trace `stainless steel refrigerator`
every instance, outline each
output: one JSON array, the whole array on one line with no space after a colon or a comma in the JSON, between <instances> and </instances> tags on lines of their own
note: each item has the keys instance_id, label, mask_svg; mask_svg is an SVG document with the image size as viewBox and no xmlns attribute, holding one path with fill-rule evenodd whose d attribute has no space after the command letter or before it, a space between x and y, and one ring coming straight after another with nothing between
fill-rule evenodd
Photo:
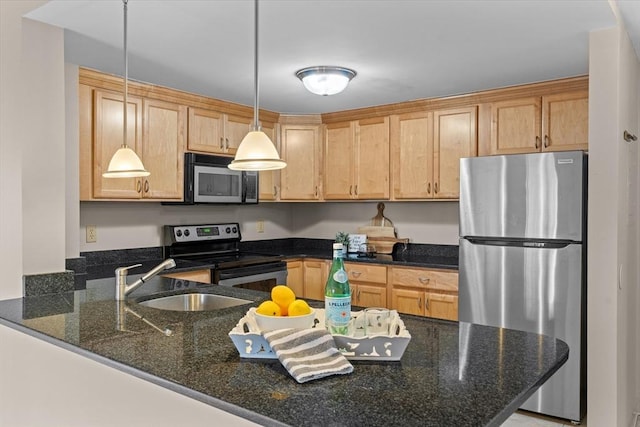
<instances>
[{"instance_id":1,"label":"stainless steel refrigerator","mask_svg":"<svg viewBox=\"0 0 640 427\"><path fill-rule=\"evenodd\" d=\"M520 409L581 422L586 410L586 180L587 156L581 151L467 158L460 160L459 320L467 322L527 331L556 337L566 342L570 349L569 359ZM536 358L536 348L531 348L531 356Z\"/></svg>"}]
</instances>

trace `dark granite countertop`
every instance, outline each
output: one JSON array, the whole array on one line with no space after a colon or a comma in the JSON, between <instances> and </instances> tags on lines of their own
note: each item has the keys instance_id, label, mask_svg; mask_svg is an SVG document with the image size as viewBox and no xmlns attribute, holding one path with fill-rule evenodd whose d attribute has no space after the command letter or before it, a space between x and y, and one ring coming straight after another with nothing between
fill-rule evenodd
<instances>
[{"instance_id":1,"label":"dark granite countertop","mask_svg":"<svg viewBox=\"0 0 640 427\"><path fill-rule=\"evenodd\" d=\"M412 338L400 362L354 362L354 372L350 375L330 377L299 385L276 360L262 361L241 360L228 334L251 305L246 305L209 312L190 313L170 312L140 306L133 300L156 293L174 293L195 290L249 299L254 306L268 295L260 292L180 281L157 277L134 292L125 304L117 304L114 298L114 279L110 277L106 279L88 280L86 290L0 301L0 323L144 379L263 425L323 426L328 425L355 426L369 425L474 426L499 426L554 372L567 360L569 350L564 342L549 337L511 330L401 315ZM165 336L131 314L125 314L124 331L117 327L124 307L129 307L162 329L169 327L173 332L173 336ZM47 317L64 315L65 320L57 331L47 327Z\"/></svg>"}]
</instances>

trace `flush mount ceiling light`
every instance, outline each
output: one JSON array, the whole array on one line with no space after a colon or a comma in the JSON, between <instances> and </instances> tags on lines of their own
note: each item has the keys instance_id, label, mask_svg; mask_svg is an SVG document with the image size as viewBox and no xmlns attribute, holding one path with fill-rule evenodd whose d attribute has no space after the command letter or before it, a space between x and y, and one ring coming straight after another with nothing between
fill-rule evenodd
<instances>
[{"instance_id":1,"label":"flush mount ceiling light","mask_svg":"<svg viewBox=\"0 0 640 427\"><path fill-rule=\"evenodd\" d=\"M306 89L315 94L324 96L337 94L343 91L351 80L358 74L353 70L347 68L335 66L315 66L305 68L297 71L296 75L303 83Z\"/></svg>"},{"instance_id":2,"label":"flush mount ceiling light","mask_svg":"<svg viewBox=\"0 0 640 427\"><path fill-rule=\"evenodd\" d=\"M258 99L258 0L254 0L255 12L254 41L255 45L254 56L254 120L253 129L244 138L241 142L237 150L235 158L228 166L229 169L236 170L258 171L263 170L275 170L285 168L287 163L280 159L277 151L274 145L267 135L260 130L258 115L259 114Z\"/></svg>"},{"instance_id":3,"label":"flush mount ceiling light","mask_svg":"<svg viewBox=\"0 0 640 427\"><path fill-rule=\"evenodd\" d=\"M123 141L122 145L116 152L109 163L107 171L101 175L106 178L124 178L149 176L151 174L144 167L142 162L135 152L127 146L127 132L128 80L128 62L127 39L127 6L128 0L123 0L124 14L124 91L123 114Z\"/></svg>"}]
</instances>

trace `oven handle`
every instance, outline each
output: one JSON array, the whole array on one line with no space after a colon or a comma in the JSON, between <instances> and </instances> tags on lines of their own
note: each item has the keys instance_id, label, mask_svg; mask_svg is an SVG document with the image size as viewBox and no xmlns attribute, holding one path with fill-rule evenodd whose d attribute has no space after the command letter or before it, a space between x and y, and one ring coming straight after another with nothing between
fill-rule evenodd
<instances>
[{"instance_id":1,"label":"oven handle","mask_svg":"<svg viewBox=\"0 0 640 427\"><path fill-rule=\"evenodd\" d=\"M287 274L287 270L280 270L278 271L265 273L261 273L247 276L235 277L221 279L216 283L220 286L225 286L232 287L241 284L267 280L271 279L275 279L277 284L286 284Z\"/></svg>"}]
</instances>

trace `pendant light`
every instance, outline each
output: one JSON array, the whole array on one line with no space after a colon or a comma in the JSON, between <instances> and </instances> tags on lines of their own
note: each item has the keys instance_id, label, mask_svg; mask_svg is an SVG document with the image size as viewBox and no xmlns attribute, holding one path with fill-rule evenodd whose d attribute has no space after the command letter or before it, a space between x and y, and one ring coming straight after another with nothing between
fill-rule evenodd
<instances>
[{"instance_id":1,"label":"pendant light","mask_svg":"<svg viewBox=\"0 0 640 427\"><path fill-rule=\"evenodd\" d=\"M133 150L127 146L127 118L128 96L128 61L127 38L127 6L128 0L123 0L124 14L124 91L123 114L123 141L122 145L116 152L109 163L107 171L103 173L103 177L108 178L119 178L142 177L149 176L150 172L145 169L141 160Z\"/></svg>"},{"instance_id":2,"label":"pendant light","mask_svg":"<svg viewBox=\"0 0 640 427\"><path fill-rule=\"evenodd\" d=\"M236 153L235 159L228 165L229 169L236 170L250 170L254 171L265 170L275 170L285 168L287 163L280 159L277 151L274 145L267 135L260 130L258 115L259 114L258 101L258 4L258 0L254 1L255 8L254 43L254 119L253 128L244 138L241 142Z\"/></svg>"}]
</instances>

